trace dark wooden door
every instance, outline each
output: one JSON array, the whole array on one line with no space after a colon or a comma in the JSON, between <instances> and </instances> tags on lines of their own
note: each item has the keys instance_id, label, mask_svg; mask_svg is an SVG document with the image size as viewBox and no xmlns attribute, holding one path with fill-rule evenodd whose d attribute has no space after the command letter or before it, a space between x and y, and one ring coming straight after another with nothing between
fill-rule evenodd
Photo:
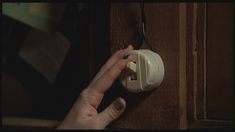
<instances>
[{"instance_id":1,"label":"dark wooden door","mask_svg":"<svg viewBox=\"0 0 235 132\"><path fill-rule=\"evenodd\" d=\"M162 57L165 67L165 77L161 86L150 92L142 93L143 97L139 97L139 100L135 102L135 105L127 109L125 114L118 120L114 124L114 126L125 128L185 128L187 124L186 121L186 18L186 4L172 3L146 3L144 9L146 15L147 29L147 38L154 49ZM138 40L138 35L140 28L140 3L113 3L111 6L111 50L114 51L125 46L130 42L136 47L136 40ZM129 96L126 98L128 106L133 98ZM145 44L142 48L146 48Z\"/></svg>"},{"instance_id":2,"label":"dark wooden door","mask_svg":"<svg viewBox=\"0 0 235 132\"><path fill-rule=\"evenodd\" d=\"M161 86L150 92L134 95L123 91L126 95L120 94L126 98L128 107L123 116L111 125L116 127L127 128L191 128L206 127L232 127L233 108L232 110L233 96L232 92L233 84L233 41L232 37L233 23L232 11L233 7L231 3L174 3L146 3L144 8L146 16L147 26L147 38L155 51L162 57L165 67L165 77ZM138 39L138 34L140 30L140 7L139 3L111 3L111 44L111 53L126 46L131 42L136 48ZM119 84L119 90L125 91L125 89ZM147 48L145 45L141 48ZM116 92L122 93L117 90Z\"/></svg>"}]
</instances>

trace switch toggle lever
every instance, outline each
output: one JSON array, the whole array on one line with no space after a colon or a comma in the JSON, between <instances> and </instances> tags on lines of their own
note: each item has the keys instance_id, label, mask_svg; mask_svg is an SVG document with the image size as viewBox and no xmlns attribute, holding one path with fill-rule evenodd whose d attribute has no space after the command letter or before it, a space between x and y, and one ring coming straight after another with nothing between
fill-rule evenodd
<instances>
[{"instance_id":1,"label":"switch toggle lever","mask_svg":"<svg viewBox=\"0 0 235 132\"><path fill-rule=\"evenodd\" d=\"M120 80L122 84L127 90L131 92L135 92L148 91L153 89L157 87L162 83L164 76L164 65L162 60L160 56L156 53L150 50L144 49L140 49L142 50L133 50L128 53L129 54L130 54L135 58L135 62L128 62L125 68L129 70L124 71L129 73L123 73L121 74L125 74L128 76L121 76Z\"/></svg>"},{"instance_id":2,"label":"switch toggle lever","mask_svg":"<svg viewBox=\"0 0 235 132\"><path fill-rule=\"evenodd\" d=\"M134 73L136 73L136 63L134 62L128 62L127 65L128 70L129 69Z\"/></svg>"},{"instance_id":3,"label":"switch toggle lever","mask_svg":"<svg viewBox=\"0 0 235 132\"><path fill-rule=\"evenodd\" d=\"M136 62L128 62L127 65L128 70L129 69L131 73L130 72L131 76L130 74L130 80L137 80L136 66Z\"/></svg>"}]
</instances>

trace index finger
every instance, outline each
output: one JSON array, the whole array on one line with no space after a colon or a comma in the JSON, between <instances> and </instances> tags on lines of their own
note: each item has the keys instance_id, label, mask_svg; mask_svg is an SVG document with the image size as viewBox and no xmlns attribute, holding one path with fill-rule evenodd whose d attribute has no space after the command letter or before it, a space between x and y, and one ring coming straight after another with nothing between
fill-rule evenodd
<instances>
[{"instance_id":1,"label":"index finger","mask_svg":"<svg viewBox=\"0 0 235 132\"><path fill-rule=\"evenodd\" d=\"M107 62L103 65L101 69L97 74L93 80L92 83L102 76L105 72L106 71L111 68L111 67L121 59L123 58L126 53L132 50L133 50L133 46L131 45L130 45L126 48L115 52L114 55L109 58Z\"/></svg>"},{"instance_id":2,"label":"index finger","mask_svg":"<svg viewBox=\"0 0 235 132\"><path fill-rule=\"evenodd\" d=\"M122 59L120 60L109 69L97 80L89 87L99 93L103 93L102 94L108 90L120 74L121 72L125 67L127 63L134 60L135 59L131 56L127 56L129 57L126 59Z\"/></svg>"}]
</instances>

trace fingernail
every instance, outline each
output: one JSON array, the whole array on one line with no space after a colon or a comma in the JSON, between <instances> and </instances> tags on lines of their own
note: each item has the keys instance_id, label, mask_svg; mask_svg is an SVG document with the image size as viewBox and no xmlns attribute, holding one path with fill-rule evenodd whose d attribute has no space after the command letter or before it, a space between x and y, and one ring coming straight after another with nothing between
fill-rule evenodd
<instances>
[{"instance_id":1,"label":"fingernail","mask_svg":"<svg viewBox=\"0 0 235 132\"><path fill-rule=\"evenodd\" d=\"M124 106L120 99L119 99L114 102L114 106L116 110L120 111Z\"/></svg>"},{"instance_id":2,"label":"fingernail","mask_svg":"<svg viewBox=\"0 0 235 132\"><path fill-rule=\"evenodd\" d=\"M128 58L130 54L128 54L124 56L123 59L127 59Z\"/></svg>"}]
</instances>

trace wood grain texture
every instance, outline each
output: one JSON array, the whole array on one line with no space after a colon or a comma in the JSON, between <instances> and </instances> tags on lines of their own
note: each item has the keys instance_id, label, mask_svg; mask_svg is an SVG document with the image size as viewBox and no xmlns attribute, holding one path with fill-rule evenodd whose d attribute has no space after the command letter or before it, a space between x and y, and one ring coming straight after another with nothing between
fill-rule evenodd
<instances>
[{"instance_id":1,"label":"wood grain texture","mask_svg":"<svg viewBox=\"0 0 235 132\"><path fill-rule=\"evenodd\" d=\"M157 88L153 91L146 93L142 93L141 92L142 96L137 96L139 98L132 107L128 107L127 108L123 116L115 122L114 122L113 126L123 128L131 128L135 129L142 128L147 128L151 129L158 128L180 128L181 116L184 111L180 105L180 98L179 96L181 91L180 89L180 81L185 81L179 79L180 73L180 69L182 69L181 73L184 77L184 66L179 64L180 57L185 57L184 53L180 55L179 51L180 51L180 36L179 31L180 27L179 20L179 3L145 3L145 9L147 25L147 36L155 51L162 57L165 67L165 77L163 82L161 86ZM138 22L140 9L138 3L112 3L111 6L111 43L112 51L114 51L125 46L122 42L127 39L131 39L138 30L139 20ZM132 99L133 100L132 96L124 96L127 101L127 107ZM183 47L181 50L186 50ZM185 60L181 60L184 63ZM186 29L180 30L182 31Z\"/></svg>"},{"instance_id":2,"label":"wood grain texture","mask_svg":"<svg viewBox=\"0 0 235 132\"><path fill-rule=\"evenodd\" d=\"M146 93L142 93L134 96L127 92L117 92L119 96L123 95L127 101L128 108L121 118L114 122L113 126L117 127L126 128L198 128L208 127L212 128L231 127L232 107L232 88L233 84L232 77L233 70L232 69L232 36L232 6L228 3L220 7L220 3L216 5L203 3L188 3L184 4L176 3L146 3L145 8L147 23L147 36L154 50L160 54L163 59L165 65L166 73L163 84L153 91ZM116 3L111 5L111 53L128 45L127 41L134 42L138 42L138 37L140 21L140 9L138 3ZM222 10L221 12L215 8L217 7ZM219 70L219 67L223 67L224 70ZM223 63L215 60L221 59ZM221 56L216 56L221 51ZM142 48L146 48L145 44Z\"/></svg>"},{"instance_id":3,"label":"wood grain texture","mask_svg":"<svg viewBox=\"0 0 235 132\"><path fill-rule=\"evenodd\" d=\"M192 45L193 63L194 67L193 72L194 77L193 79L194 99L195 119L205 119L206 111L206 106L205 108L206 102L206 91L205 93L206 87L206 83L205 79L206 71L205 65L206 67L206 4L204 3L195 3L193 7L194 14L193 15L193 36Z\"/></svg>"},{"instance_id":4,"label":"wood grain texture","mask_svg":"<svg viewBox=\"0 0 235 132\"><path fill-rule=\"evenodd\" d=\"M184 3L180 3L179 6L179 49L179 71L179 90L180 114L180 128L187 128L187 83L186 76L187 78L186 71L187 67L187 63L186 54L187 54L186 49L186 42L187 44L186 36L187 32L186 27L187 29L186 22L187 18L186 13L186 4Z\"/></svg>"},{"instance_id":5,"label":"wood grain texture","mask_svg":"<svg viewBox=\"0 0 235 132\"><path fill-rule=\"evenodd\" d=\"M232 98L233 96L231 91L233 83L232 78L232 52L232 26L232 7L228 4L222 4L190 3L187 7L187 100L187 104L188 128L200 128L207 127L214 128L218 127L231 128L232 122L231 120L232 116ZM221 65L218 59L225 61L227 65ZM220 51L221 56L217 54ZM225 87L222 90L221 87ZM220 44L223 43L223 46ZM223 69L225 70L218 70Z\"/></svg>"},{"instance_id":6,"label":"wood grain texture","mask_svg":"<svg viewBox=\"0 0 235 132\"><path fill-rule=\"evenodd\" d=\"M206 45L205 41L206 37L205 38L206 31L205 33L206 25L206 11L205 13L206 8L206 4L204 3L188 3L187 6L187 39L186 37L187 43L187 113L189 124L193 121L200 119L204 119L205 117L205 103L206 105L205 98L205 79L204 75L206 69L204 68L205 66L205 45Z\"/></svg>"},{"instance_id":7,"label":"wood grain texture","mask_svg":"<svg viewBox=\"0 0 235 132\"><path fill-rule=\"evenodd\" d=\"M232 120L234 116L233 115L233 92L233 79L233 59L234 61L233 52L233 7L232 3L222 3L218 4L214 3L208 3L208 10L207 41L207 77L206 75L207 83L207 91L206 95L207 95L207 119L224 120Z\"/></svg>"},{"instance_id":8,"label":"wood grain texture","mask_svg":"<svg viewBox=\"0 0 235 132\"><path fill-rule=\"evenodd\" d=\"M194 101L195 101L194 94L195 94L193 88L193 77L194 79L193 72L193 67L194 69L193 60L193 56L192 52L193 50L192 46L193 40L193 19L194 7L193 9L194 4L192 3L188 3L187 6L187 18L186 22L187 26L186 31L187 32L186 37L187 46L186 49L187 54L186 56L187 62L186 60L187 65L187 69L186 73L187 77L187 111L187 118L189 122L192 120L194 120L195 116Z\"/></svg>"},{"instance_id":9,"label":"wood grain texture","mask_svg":"<svg viewBox=\"0 0 235 132\"><path fill-rule=\"evenodd\" d=\"M205 68L207 63L206 62L206 25L207 27L206 20L206 16L207 18L206 11L206 4L204 3L203 3L196 5L198 6L197 15L197 21L196 19L197 24L196 37L197 35L195 42L196 40L196 47L195 47L197 54L198 59L197 68L197 73L194 74L197 74L197 95L196 99L197 114L197 118L204 119L205 119L206 115L206 106L205 108L206 102L206 68Z\"/></svg>"}]
</instances>

